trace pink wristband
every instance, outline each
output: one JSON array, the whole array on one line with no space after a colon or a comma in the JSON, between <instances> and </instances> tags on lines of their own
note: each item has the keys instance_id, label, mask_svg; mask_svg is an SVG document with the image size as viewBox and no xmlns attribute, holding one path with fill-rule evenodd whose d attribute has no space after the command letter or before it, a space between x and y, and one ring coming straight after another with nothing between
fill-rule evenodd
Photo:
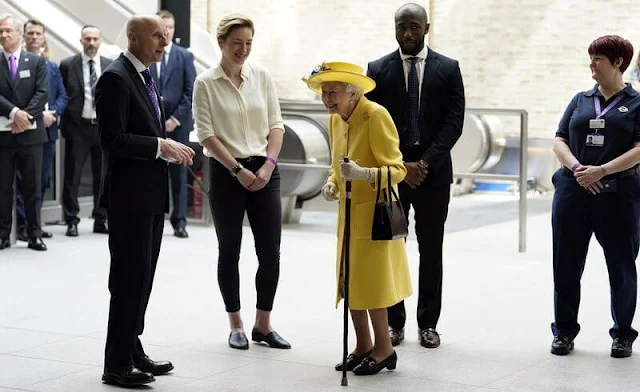
<instances>
[{"instance_id":1,"label":"pink wristband","mask_svg":"<svg viewBox=\"0 0 640 392\"><path fill-rule=\"evenodd\" d=\"M270 162L275 166L277 163L276 159L273 158L269 156L268 157L267 155L266 160Z\"/></svg>"},{"instance_id":2,"label":"pink wristband","mask_svg":"<svg viewBox=\"0 0 640 392\"><path fill-rule=\"evenodd\" d=\"M571 166L571 171L574 172L577 167L580 166L580 163L575 163L575 164Z\"/></svg>"}]
</instances>

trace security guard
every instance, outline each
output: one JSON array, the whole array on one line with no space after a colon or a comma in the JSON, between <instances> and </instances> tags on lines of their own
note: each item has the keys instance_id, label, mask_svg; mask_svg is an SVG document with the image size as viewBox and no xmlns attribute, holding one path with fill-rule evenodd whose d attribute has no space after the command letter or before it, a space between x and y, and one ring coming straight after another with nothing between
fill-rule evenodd
<instances>
[{"instance_id":1,"label":"security guard","mask_svg":"<svg viewBox=\"0 0 640 392\"><path fill-rule=\"evenodd\" d=\"M635 311L637 292L636 258L639 250L640 180L637 170L640 162L640 95L631 86L623 83L623 73L630 63L634 50L630 42L618 36L603 36L592 42L588 49L592 77L597 83L593 89L579 93L572 99L560 122L553 149L563 166L551 178L555 187L552 212L555 322L551 326L554 335L551 352L557 355L568 355L574 346L573 341L580 329L578 322L578 311L580 299L580 283L590 239L593 233L603 249L609 273L611 292L611 308L614 324L610 331L612 339L611 356L617 358L629 357L632 352L632 345L638 334L631 326Z\"/></svg>"}]
</instances>

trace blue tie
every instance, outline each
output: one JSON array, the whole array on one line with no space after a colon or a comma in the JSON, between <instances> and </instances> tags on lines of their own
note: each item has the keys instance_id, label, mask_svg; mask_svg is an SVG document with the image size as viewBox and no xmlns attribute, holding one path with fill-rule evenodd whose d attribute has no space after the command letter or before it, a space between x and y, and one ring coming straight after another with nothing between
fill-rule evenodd
<instances>
[{"instance_id":1,"label":"blue tie","mask_svg":"<svg viewBox=\"0 0 640 392\"><path fill-rule=\"evenodd\" d=\"M414 145L420 140L419 119L419 80L416 65L417 57L410 57L411 63L408 75L408 97L407 122L405 140L405 145L409 147Z\"/></svg>"},{"instance_id":2,"label":"blue tie","mask_svg":"<svg viewBox=\"0 0 640 392\"><path fill-rule=\"evenodd\" d=\"M161 116L161 112L158 103L158 99L155 91L153 79L151 74L148 68L141 72L145 81L146 90L154 106L156 115L160 122Z\"/></svg>"},{"instance_id":3,"label":"blue tie","mask_svg":"<svg viewBox=\"0 0 640 392\"><path fill-rule=\"evenodd\" d=\"M166 69L166 53L163 49L162 61L161 59L160 75L159 80L160 88L161 90L164 83L164 80L166 77L165 73Z\"/></svg>"}]
</instances>

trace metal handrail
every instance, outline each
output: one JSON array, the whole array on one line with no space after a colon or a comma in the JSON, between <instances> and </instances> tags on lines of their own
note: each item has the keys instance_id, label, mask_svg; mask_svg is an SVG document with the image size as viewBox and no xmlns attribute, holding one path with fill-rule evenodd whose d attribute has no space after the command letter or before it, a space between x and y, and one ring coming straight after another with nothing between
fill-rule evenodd
<instances>
[{"instance_id":1,"label":"metal handrail","mask_svg":"<svg viewBox=\"0 0 640 392\"><path fill-rule=\"evenodd\" d=\"M528 112L523 109L501 109L479 108L467 108L466 113L482 115L493 115L516 116L520 116L520 153L519 176L509 175L478 173L454 173L454 177L461 178L506 180L515 181L519 181L519 253L526 252L527 195L526 197L527 187L528 138Z\"/></svg>"}]
</instances>

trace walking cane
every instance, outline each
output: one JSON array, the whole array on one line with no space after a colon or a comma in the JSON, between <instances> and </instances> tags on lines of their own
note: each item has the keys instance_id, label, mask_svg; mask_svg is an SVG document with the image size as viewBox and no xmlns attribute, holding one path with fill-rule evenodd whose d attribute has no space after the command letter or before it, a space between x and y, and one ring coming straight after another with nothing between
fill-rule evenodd
<instances>
[{"instance_id":1,"label":"walking cane","mask_svg":"<svg viewBox=\"0 0 640 392\"><path fill-rule=\"evenodd\" d=\"M347 180L346 182L345 197L345 226L343 242L344 250L344 261L345 265L344 280L344 291L343 340L343 369L341 385L344 386L348 386L347 373L348 337L349 309L349 277L350 237L350 228L351 192L351 181ZM344 162L349 162L349 157L343 157Z\"/></svg>"}]
</instances>

